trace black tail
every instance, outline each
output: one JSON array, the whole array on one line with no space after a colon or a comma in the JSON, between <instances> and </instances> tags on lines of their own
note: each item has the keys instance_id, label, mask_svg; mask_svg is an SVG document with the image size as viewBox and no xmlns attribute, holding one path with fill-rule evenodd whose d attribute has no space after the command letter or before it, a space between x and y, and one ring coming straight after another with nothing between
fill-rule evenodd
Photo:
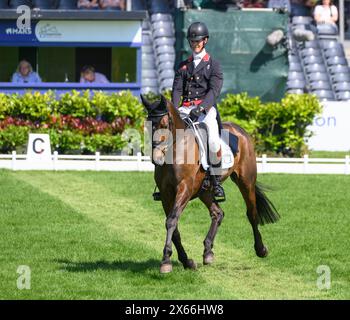
<instances>
[{"instance_id":1,"label":"black tail","mask_svg":"<svg viewBox=\"0 0 350 320\"><path fill-rule=\"evenodd\" d=\"M267 190L267 188L257 183L255 187L256 200L258 216L258 222L260 225L264 225L266 223L274 223L278 221L280 217L280 216L277 210L273 204L268 198L265 193L265 190Z\"/></svg>"}]
</instances>

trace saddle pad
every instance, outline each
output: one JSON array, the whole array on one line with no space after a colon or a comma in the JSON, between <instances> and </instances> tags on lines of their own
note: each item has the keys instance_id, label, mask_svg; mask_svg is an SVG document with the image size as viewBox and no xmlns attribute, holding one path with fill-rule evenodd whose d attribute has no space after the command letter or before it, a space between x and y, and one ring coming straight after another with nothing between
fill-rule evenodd
<instances>
[{"instance_id":1,"label":"saddle pad","mask_svg":"<svg viewBox=\"0 0 350 320\"><path fill-rule=\"evenodd\" d=\"M222 157L221 168L224 169L228 169L233 166L234 162L234 156L232 151L228 144L221 138L220 137L220 141L222 152ZM206 142L200 134L196 127L195 126L194 132L199 145L200 151L200 158L201 164L204 170L206 170L210 168L207 157L207 153Z\"/></svg>"},{"instance_id":2,"label":"saddle pad","mask_svg":"<svg viewBox=\"0 0 350 320\"><path fill-rule=\"evenodd\" d=\"M221 139L220 140L222 151L222 157L221 168L224 169L228 169L232 167L234 163L234 157L232 152L229 146ZM206 150L201 147L200 152L201 164L204 170L206 170L210 167L208 163L207 157Z\"/></svg>"}]
</instances>

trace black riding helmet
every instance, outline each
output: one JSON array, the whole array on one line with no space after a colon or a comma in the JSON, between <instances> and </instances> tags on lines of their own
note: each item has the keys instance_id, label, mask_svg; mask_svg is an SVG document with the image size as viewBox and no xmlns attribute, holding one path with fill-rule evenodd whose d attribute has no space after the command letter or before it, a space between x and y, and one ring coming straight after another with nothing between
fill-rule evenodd
<instances>
[{"instance_id":1,"label":"black riding helmet","mask_svg":"<svg viewBox=\"0 0 350 320\"><path fill-rule=\"evenodd\" d=\"M199 41L205 38L209 38L209 32L207 27L204 23L200 22L193 22L189 27L187 33L187 37L188 41Z\"/></svg>"}]
</instances>

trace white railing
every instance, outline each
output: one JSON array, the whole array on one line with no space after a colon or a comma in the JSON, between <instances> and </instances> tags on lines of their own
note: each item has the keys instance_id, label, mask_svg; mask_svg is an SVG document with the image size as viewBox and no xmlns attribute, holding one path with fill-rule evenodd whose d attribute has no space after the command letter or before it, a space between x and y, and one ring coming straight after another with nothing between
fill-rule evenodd
<instances>
[{"instance_id":1,"label":"white railing","mask_svg":"<svg viewBox=\"0 0 350 320\"><path fill-rule=\"evenodd\" d=\"M0 155L0 168L14 170L81 170L106 171L154 171L154 166L151 162L149 156L142 156L140 152L135 156L124 156L102 155L98 152L94 155L59 155L55 150L51 161L34 161L26 160L27 156L22 154L17 154L14 150L11 155Z\"/></svg>"},{"instance_id":2,"label":"white railing","mask_svg":"<svg viewBox=\"0 0 350 320\"><path fill-rule=\"evenodd\" d=\"M52 156L52 161L34 161L26 160L27 156L23 154L17 154L14 150L12 154L0 155L0 169L21 170L82 170L105 171L154 171L154 166L150 160L150 156L143 156L140 152L136 156L110 155L102 155L98 152L94 155L59 155L56 151ZM257 167L259 173L279 173L302 174L350 174L350 159L348 155L343 158L334 159L328 158L311 158L306 155L302 158L270 158L265 155L257 158Z\"/></svg>"},{"instance_id":3,"label":"white railing","mask_svg":"<svg viewBox=\"0 0 350 320\"><path fill-rule=\"evenodd\" d=\"M305 174L350 174L350 162L349 155L346 155L345 158L310 158L307 154L302 158L268 158L265 154L261 158L257 158L257 162L258 172L263 173L282 173Z\"/></svg>"}]
</instances>

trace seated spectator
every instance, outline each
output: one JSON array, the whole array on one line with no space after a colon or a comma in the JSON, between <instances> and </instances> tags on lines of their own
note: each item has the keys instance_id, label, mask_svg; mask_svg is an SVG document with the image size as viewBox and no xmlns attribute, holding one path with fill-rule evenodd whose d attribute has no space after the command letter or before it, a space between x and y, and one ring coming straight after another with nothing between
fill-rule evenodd
<instances>
[{"instance_id":1,"label":"seated spectator","mask_svg":"<svg viewBox=\"0 0 350 320\"><path fill-rule=\"evenodd\" d=\"M99 5L98 0L79 0L77 4L77 7L80 9L99 9Z\"/></svg>"},{"instance_id":2,"label":"seated spectator","mask_svg":"<svg viewBox=\"0 0 350 320\"><path fill-rule=\"evenodd\" d=\"M193 1L191 0L184 0L176 2L181 5L179 6L189 9L193 8Z\"/></svg>"},{"instance_id":3,"label":"seated spectator","mask_svg":"<svg viewBox=\"0 0 350 320\"><path fill-rule=\"evenodd\" d=\"M291 12L291 5L289 0L268 0L267 8L282 8L287 9L288 12Z\"/></svg>"},{"instance_id":4,"label":"seated spectator","mask_svg":"<svg viewBox=\"0 0 350 320\"><path fill-rule=\"evenodd\" d=\"M265 4L263 0L245 0L243 3L243 7L246 8L265 8Z\"/></svg>"},{"instance_id":5,"label":"seated spectator","mask_svg":"<svg viewBox=\"0 0 350 320\"><path fill-rule=\"evenodd\" d=\"M207 0L214 4L214 7L207 7L220 10L226 10L231 8L234 9L240 9L243 5L243 0Z\"/></svg>"},{"instance_id":6,"label":"seated spectator","mask_svg":"<svg viewBox=\"0 0 350 320\"><path fill-rule=\"evenodd\" d=\"M191 2L191 7L195 9L211 9L215 8L218 2L222 2L221 1L209 0L194 0L189 2Z\"/></svg>"},{"instance_id":7,"label":"seated spectator","mask_svg":"<svg viewBox=\"0 0 350 320\"><path fill-rule=\"evenodd\" d=\"M101 73L95 71L94 67L90 66L84 66L81 71L81 74L80 83L96 83L105 84L109 83L109 81L106 77L106 76Z\"/></svg>"},{"instance_id":8,"label":"seated spectator","mask_svg":"<svg viewBox=\"0 0 350 320\"><path fill-rule=\"evenodd\" d=\"M296 16L311 16L311 12L313 7L313 0L290 0L291 6L291 17Z\"/></svg>"},{"instance_id":9,"label":"seated spectator","mask_svg":"<svg viewBox=\"0 0 350 320\"><path fill-rule=\"evenodd\" d=\"M99 0L99 4L101 9L110 10L125 10L125 1L123 0Z\"/></svg>"},{"instance_id":10,"label":"seated spectator","mask_svg":"<svg viewBox=\"0 0 350 320\"><path fill-rule=\"evenodd\" d=\"M24 60L21 60L17 68L17 70L13 75L11 81L11 82L16 83L38 83L42 82L40 77L37 73L33 71L33 69L31 65L28 61Z\"/></svg>"},{"instance_id":11,"label":"seated spectator","mask_svg":"<svg viewBox=\"0 0 350 320\"><path fill-rule=\"evenodd\" d=\"M334 33L338 33L338 29L336 23L338 20L338 11L336 6L332 4L332 0L322 0L322 4L318 5L315 6L314 13L314 18L317 25L317 28L320 33L321 31L325 29L329 30L329 28L333 29Z\"/></svg>"}]
</instances>

